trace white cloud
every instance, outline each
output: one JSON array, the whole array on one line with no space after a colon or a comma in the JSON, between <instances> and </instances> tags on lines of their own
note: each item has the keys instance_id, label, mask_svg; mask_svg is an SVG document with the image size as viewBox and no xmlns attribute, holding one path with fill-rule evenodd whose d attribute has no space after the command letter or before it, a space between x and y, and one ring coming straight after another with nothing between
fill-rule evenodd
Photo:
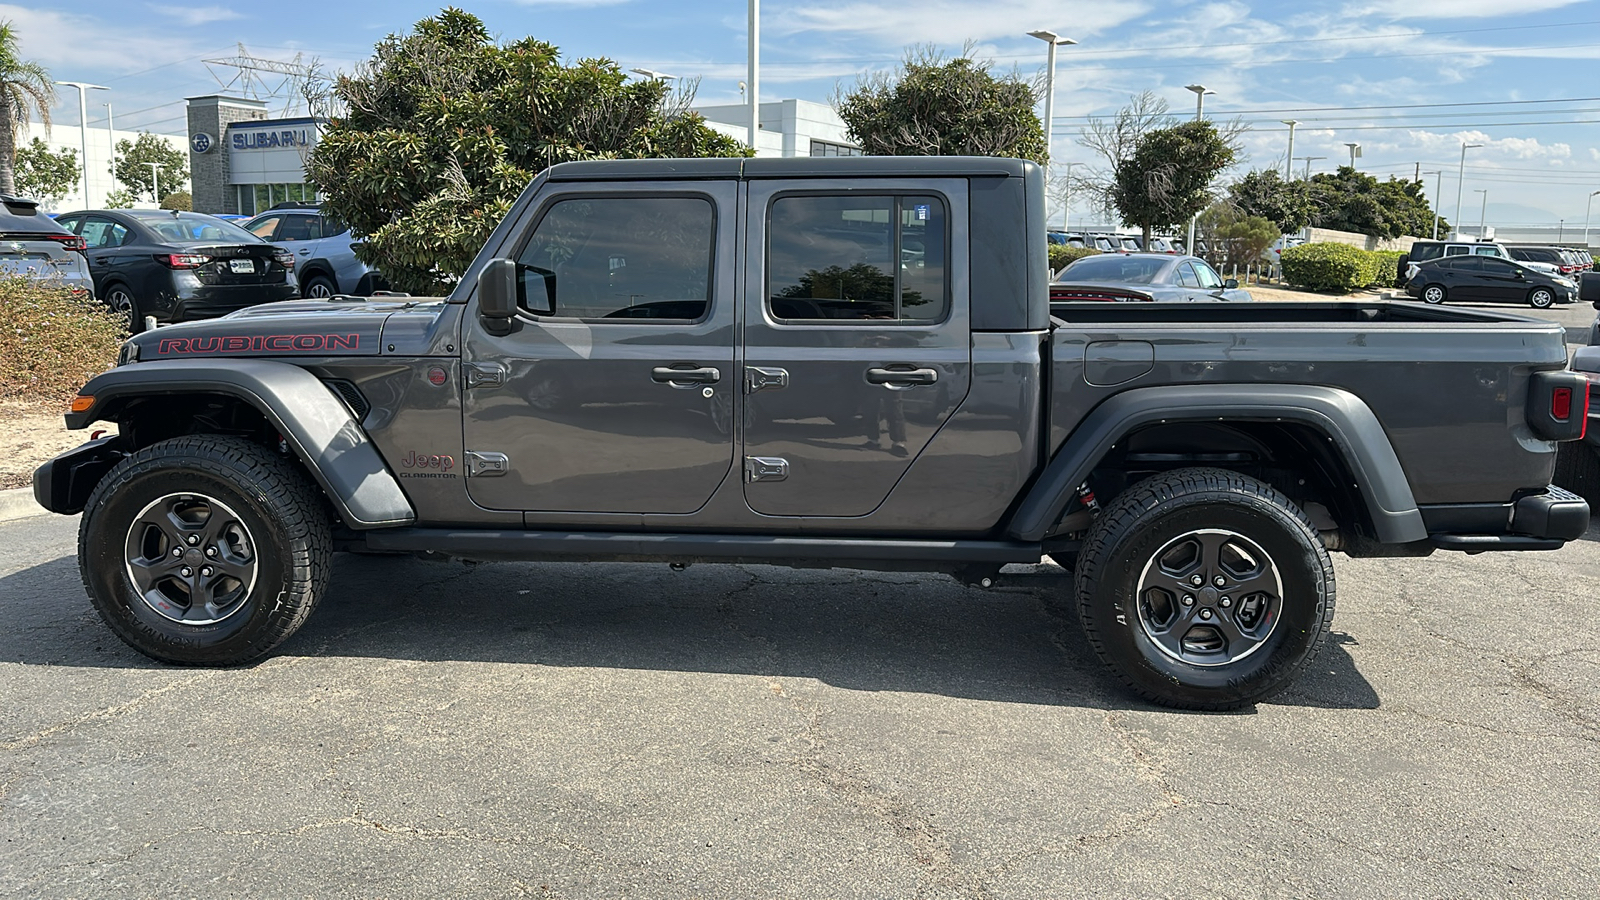
<instances>
[{"instance_id":1,"label":"white cloud","mask_svg":"<svg viewBox=\"0 0 1600 900\"><path fill-rule=\"evenodd\" d=\"M924 43L959 46L967 40L981 41L1023 37L1031 29L1053 29L1064 36L1076 38L1097 33L1141 16L1149 7L1142 2L1120 2L1113 4L1077 5L1068 12L1057 0L997 0L985 4L959 0L929 0L919 3L854 2L815 4L780 10L763 19L763 28L766 33L787 35L804 32L846 33L886 40L897 46Z\"/></svg>"},{"instance_id":2,"label":"white cloud","mask_svg":"<svg viewBox=\"0 0 1600 900\"><path fill-rule=\"evenodd\" d=\"M44 64L57 78L75 78L75 69L102 72L124 73L146 70L165 63L200 58L207 49L180 35L140 30L109 23L98 17L0 3L0 19L12 22L19 37L20 56Z\"/></svg>"},{"instance_id":3,"label":"white cloud","mask_svg":"<svg viewBox=\"0 0 1600 900\"><path fill-rule=\"evenodd\" d=\"M1461 18L1521 17L1531 13L1555 9L1578 4L1585 0L1519 0L1513 4L1501 0L1381 0L1381 2L1359 6L1350 11L1352 15L1375 14L1397 19L1416 19L1427 18L1445 22Z\"/></svg>"},{"instance_id":4,"label":"white cloud","mask_svg":"<svg viewBox=\"0 0 1600 900\"><path fill-rule=\"evenodd\" d=\"M172 6L151 4L150 9L159 14L175 19L185 26L193 27L210 23L244 18L243 14L234 10L218 6Z\"/></svg>"}]
</instances>

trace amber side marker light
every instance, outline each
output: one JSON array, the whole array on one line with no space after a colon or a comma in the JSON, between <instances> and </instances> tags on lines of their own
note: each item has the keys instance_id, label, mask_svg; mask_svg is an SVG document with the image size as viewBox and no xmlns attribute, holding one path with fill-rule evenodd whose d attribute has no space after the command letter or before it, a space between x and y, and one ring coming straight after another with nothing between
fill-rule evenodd
<instances>
[{"instance_id":1,"label":"amber side marker light","mask_svg":"<svg viewBox=\"0 0 1600 900\"><path fill-rule=\"evenodd\" d=\"M76 413L87 411L94 403L94 396L79 395L72 400L70 408L71 412Z\"/></svg>"}]
</instances>

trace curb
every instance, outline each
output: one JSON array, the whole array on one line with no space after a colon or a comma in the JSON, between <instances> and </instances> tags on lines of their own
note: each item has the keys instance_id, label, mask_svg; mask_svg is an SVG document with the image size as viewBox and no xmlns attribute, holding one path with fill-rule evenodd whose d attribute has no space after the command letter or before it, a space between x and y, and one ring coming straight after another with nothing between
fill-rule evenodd
<instances>
[{"instance_id":1,"label":"curb","mask_svg":"<svg viewBox=\"0 0 1600 900\"><path fill-rule=\"evenodd\" d=\"M31 486L12 489L0 490L0 522L7 522L24 518L49 514L47 510L36 503Z\"/></svg>"}]
</instances>

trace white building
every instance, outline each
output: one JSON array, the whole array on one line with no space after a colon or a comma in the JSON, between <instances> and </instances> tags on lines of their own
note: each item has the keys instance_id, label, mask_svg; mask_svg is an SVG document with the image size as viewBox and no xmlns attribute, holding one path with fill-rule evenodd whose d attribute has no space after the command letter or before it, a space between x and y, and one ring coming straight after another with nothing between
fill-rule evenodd
<instances>
[{"instance_id":1,"label":"white building","mask_svg":"<svg viewBox=\"0 0 1600 900\"><path fill-rule=\"evenodd\" d=\"M91 125L86 131L89 196L84 198L81 177L75 184L73 190L51 212L63 212L71 210L103 208L108 194L121 187L111 173L111 162L115 144L119 141L136 142L141 132L116 129L114 133L105 128ZM42 124L30 121L24 126L17 142L18 149L30 145L34 138L42 139L54 153L69 149L77 152L80 165L85 159L78 126L55 124L47 135ZM158 134L156 138L168 143L173 149L186 155L188 151L185 136ZM159 185L162 195L178 190L187 190L190 186L186 183L179 185ZM157 205L147 197L139 197L135 206L152 208Z\"/></svg>"},{"instance_id":2,"label":"white building","mask_svg":"<svg viewBox=\"0 0 1600 900\"><path fill-rule=\"evenodd\" d=\"M757 155L763 157L786 157L860 155L861 151L846 137L846 125L830 105L795 99L760 103ZM695 107L694 111L705 117L710 127L747 145L749 129L749 106L740 104Z\"/></svg>"}]
</instances>

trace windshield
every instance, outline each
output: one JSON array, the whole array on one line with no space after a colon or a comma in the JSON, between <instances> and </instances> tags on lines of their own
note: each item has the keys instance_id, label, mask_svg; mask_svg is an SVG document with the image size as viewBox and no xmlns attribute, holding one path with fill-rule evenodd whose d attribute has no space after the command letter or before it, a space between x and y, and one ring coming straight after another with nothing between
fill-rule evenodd
<instances>
[{"instance_id":1,"label":"windshield","mask_svg":"<svg viewBox=\"0 0 1600 900\"><path fill-rule=\"evenodd\" d=\"M227 221L199 213L182 212L175 216L170 215L139 217L138 221L153 233L160 241L172 243L212 243L220 241L243 243L263 243L261 238Z\"/></svg>"},{"instance_id":2,"label":"windshield","mask_svg":"<svg viewBox=\"0 0 1600 900\"><path fill-rule=\"evenodd\" d=\"M1107 282L1141 284L1150 284L1169 260L1115 255L1082 258L1072 263L1064 269L1057 282Z\"/></svg>"}]
</instances>

